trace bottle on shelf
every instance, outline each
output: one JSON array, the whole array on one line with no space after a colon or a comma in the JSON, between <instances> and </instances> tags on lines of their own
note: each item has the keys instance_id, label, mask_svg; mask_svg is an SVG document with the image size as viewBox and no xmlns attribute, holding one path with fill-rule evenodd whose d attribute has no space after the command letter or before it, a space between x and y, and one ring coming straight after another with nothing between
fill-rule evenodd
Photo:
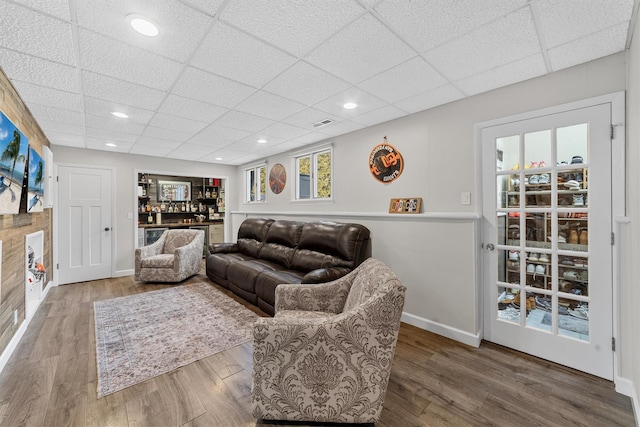
<instances>
[{"instance_id":1,"label":"bottle on shelf","mask_svg":"<svg viewBox=\"0 0 640 427\"><path fill-rule=\"evenodd\" d=\"M207 188L205 192L205 198L207 198L207 199L211 197L211 194L209 189Z\"/></svg>"},{"instance_id":2,"label":"bottle on shelf","mask_svg":"<svg viewBox=\"0 0 640 427\"><path fill-rule=\"evenodd\" d=\"M186 212L186 206L185 202L182 202L181 209L182 212Z\"/></svg>"},{"instance_id":3,"label":"bottle on shelf","mask_svg":"<svg viewBox=\"0 0 640 427\"><path fill-rule=\"evenodd\" d=\"M149 211L147 220L149 224L153 224L153 217L150 211Z\"/></svg>"}]
</instances>

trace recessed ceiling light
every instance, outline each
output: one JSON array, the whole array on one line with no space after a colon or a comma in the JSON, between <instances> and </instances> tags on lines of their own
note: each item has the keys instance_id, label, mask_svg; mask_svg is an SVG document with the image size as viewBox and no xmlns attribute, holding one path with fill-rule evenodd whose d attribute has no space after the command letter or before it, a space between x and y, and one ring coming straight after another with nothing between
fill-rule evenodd
<instances>
[{"instance_id":1,"label":"recessed ceiling light","mask_svg":"<svg viewBox=\"0 0 640 427\"><path fill-rule=\"evenodd\" d=\"M151 37L158 36L159 32L158 26L149 19L140 15L132 14L127 16L127 20L134 30L143 35Z\"/></svg>"},{"instance_id":2,"label":"recessed ceiling light","mask_svg":"<svg viewBox=\"0 0 640 427\"><path fill-rule=\"evenodd\" d=\"M117 144L113 143L105 143L106 146L111 147L117 147Z\"/></svg>"},{"instance_id":3,"label":"recessed ceiling light","mask_svg":"<svg viewBox=\"0 0 640 427\"><path fill-rule=\"evenodd\" d=\"M348 109L355 109L357 106L357 104L352 102L348 102L343 105L343 108Z\"/></svg>"},{"instance_id":4,"label":"recessed ceiling light","mask_svg":"<svg viewBox=\"0 0 640 427\"><path fill-rule=\"evenodd\" d=\"M215 160L219 161L224 159L221 157L217 157L216 156Z\"/></svg>"},{"instance_id":5,"label":"recessed ceiling light","mask_svg":"<svg viewBox=\"0 0 640 427\"><path fill-rule=\"evenodd\" d=\"M117 111L112 111L111 114L116 117L125 119L129 117L126 113L121 112Z\"/></svg>"},{"instance_id":6,"label":"recessed ceiling light","mask_svg":"<svg viewBox=\"0 0 640 427\"><path fill-rule=\"evenodd\" d=\"M269 142L265 139L258 139L257 142L261 144L262 144Z\"/></svg>"}]
</instances>

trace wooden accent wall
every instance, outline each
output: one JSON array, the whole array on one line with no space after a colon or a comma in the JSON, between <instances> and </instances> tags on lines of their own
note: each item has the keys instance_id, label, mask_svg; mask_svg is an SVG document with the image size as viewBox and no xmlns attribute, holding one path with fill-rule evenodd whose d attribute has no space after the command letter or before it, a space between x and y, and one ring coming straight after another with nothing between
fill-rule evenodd
<instances>
[{"instance_id":1,"label":"wooden accent wall","mask_svg":"<svg viewBox=\"0 0 640 427\"><path fill-rule=\"evenodd\" d=\"M44 230L44 248L43 261L47 274L47 282L53 277L52 254L52 209L45 209L44 212L38 213L11 215L0 215L0 239L2 243L2 274L0 286L0 354L5 350L25 318L25 236L29 234L40 230ZM42 146L50 146L49 142L2 69L0 67L0 109L22 132L27 138L31 146L42 156L43 152ZM18 323L14 325L14 310L18 310Z\"/></svg>"}]
</instances>

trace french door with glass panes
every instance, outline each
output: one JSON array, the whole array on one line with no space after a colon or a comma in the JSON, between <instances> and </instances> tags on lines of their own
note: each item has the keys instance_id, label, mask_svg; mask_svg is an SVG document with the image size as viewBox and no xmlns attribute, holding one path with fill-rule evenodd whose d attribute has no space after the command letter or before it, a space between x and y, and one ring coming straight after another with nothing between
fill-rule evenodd
<instances>
[{"instance_id":1,"label":"french door with glass panes","mask_svg":"<svg viewBox=\"0 0 640 427\"><path fill-rule=\"evenodd\" d=\"M484 339L608 379L613 379L612 325L611 164L611 104L604 104L523 120L482 129L484 244Z\"/></svg>"}]
</instances>

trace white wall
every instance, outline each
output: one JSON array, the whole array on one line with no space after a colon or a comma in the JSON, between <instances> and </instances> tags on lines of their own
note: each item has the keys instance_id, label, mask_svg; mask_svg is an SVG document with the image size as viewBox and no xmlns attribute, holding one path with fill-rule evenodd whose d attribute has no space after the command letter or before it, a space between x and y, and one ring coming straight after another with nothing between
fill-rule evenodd
<instances>
[{"instance_id":1,"label":"white wall","mask_svg":"<svg viewBox=\"0 0 640 427\"><path fill-rule=\"evenodd\" d=\"M625 53L621 53L582 65L466 99L331 139L334 147L334 201L325 203L291 202L292 172L289 155L284 154L268 158L268 171L274 163L282 163L287 168L288 182L285 190L278 196L267 190L267 204L240 204L238 213L232 217L234 231L246 214L263 214L273 217L296 217L306 211L310 217L324 217L363 223L372 230L373 255L388 263L409 289L405 312L411 321L424 327L470 343L481 334L480 278L477 272L477 261L481 241L478 236L479 220L468 219L480 211L479 179L479 156L474 138L474 124L481 122L624 90L626 75ZM368 169L367 158L372 148L385 138L403 154L405 166L402 176L390 184L382 184L373 178ZM424 212L441 215L435 219L425 215L421 217L399 217L386 214L389 202L392 197L423 197ZM472 192L471 205L461 206L461 192ZM242 168L235 177L242 183Z\"/></svg>"},{"instance_id":2,"label":"white wall","mask_svg":"<svg viewBox=\"0 0 640 427\"><path fill-rule=\"evenodd\" d=\"M115 181L114 192L116 196L115 207L115 219L113 224L115 253L114 263L115 275L122 275L133 274L134 262L134 251L137 241L134 223L137 206L137 180L136 171L146 171L165 172L169 175L224 178L235 175L235 167L207 163L165 159L161 158L73 148L53 145L54 164L70 164L88 166L96 166L113 168ZM232 185L227 187L226 195L228 203L237 205L236 197L238 193ZM133 219L128 218L130 213Z\"/></svg>"}]
</instances>

